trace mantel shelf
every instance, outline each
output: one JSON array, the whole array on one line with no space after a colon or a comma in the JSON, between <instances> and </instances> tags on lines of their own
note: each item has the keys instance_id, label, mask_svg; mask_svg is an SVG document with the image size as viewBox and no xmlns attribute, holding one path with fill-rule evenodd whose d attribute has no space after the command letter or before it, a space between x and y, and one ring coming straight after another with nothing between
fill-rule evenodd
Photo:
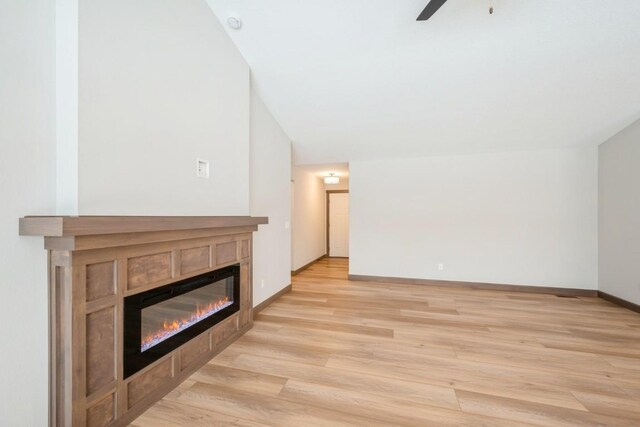
<instances>
[{"instance_id":1,"label":"mantel shelf","mask_svg":"<svg viewBox=\"0 0 640 427\"><path fill-rule=\"evenodd\" d=\"M133 233L193 230L219 228L255 226L268 223L268 217L232 216L27 216L20 219L19 235L28 236L65 237Z\"/></svg>"}]
</instances>

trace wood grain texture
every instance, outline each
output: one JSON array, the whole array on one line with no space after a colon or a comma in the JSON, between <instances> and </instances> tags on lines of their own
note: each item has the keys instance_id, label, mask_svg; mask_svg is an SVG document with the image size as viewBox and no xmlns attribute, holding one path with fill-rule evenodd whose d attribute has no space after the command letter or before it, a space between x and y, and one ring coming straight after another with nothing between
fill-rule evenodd
<instances>
[{"instance_id":1,"label":"wood grain texture","mask_svg":"<svg viewBox=\"0 0 640 427\"><path fill-rule=\"evenodd\" d=\"M221 265L237 261L237 244L236 240L231 242L216 244L216 251L215 249L216 257L216 265Z\"/></svg>"},{"instance_id":2,"label":"wood grain texture","mask_svg":"<svg viewBox=\"0 0 640 427\"><path fill-rule=\"evenodd\" d=\"M233 216L229 217L217 216L206 216L200 217L192 216L86 216L29 216L19 219L19 235L45 236L54 237L114 234L203 229L233 227L254 226L268 223L268 217Z\"/></svg>"},{"instance_id":3,"label":"wood grain texture","mask_svg":"<svg viewBox=\"0 0 640 427\"><path fill-rule=\"evenodd\" d=\"M172 274L172 261L171 252L160 253L131 258L128 261L128 289L133 289L141 287L167 279L171 278Z\"/></svg>"},{"instance_id":4,"label":"wood grain texture","mask_svg":"<svg viewBox=\"0 0 640 427\"><path fill-rule=\"evenodd\" d=\"M114 394L110 394L91 406L87 410L87 427L103 427L111 424L115 417L115 398Z\"/></svg>"},{"instance_id":5,"label":"wood grain texture","mask_svg":"<svg viewBox=\"0 0 640 427\"><path fill-rule=\"evenodd\" d=\"M201 270L208 269L210 266L210 246L204 246L202 247L184 249L180 251L180 273L185 274Z\"/></svg>"},{"instance_id":6,"label":"wood grain texture","mask_svg":"<svg viewBox=\"0 0 640 427\"><path fill-rule=\"evenodd\" d=\"M205 333L193 339L181 348L179 352L180 370L183 371L187 369L195 362L209 352L210 348L210 337L208 333Z\"/></svg>"},{"instance_id":7,"label":"wood grain texture","mask_svg":"<svg viewBox=\"0 0 640 427\"><path fill-rule=\"evenodd\" d=\"M247 262L243 262L240 267L240 279L241 287L240 291L241 295L240 303L239 324L239 329L246 329L251 328L253 321L253 292L252 269L252 265Z\"/></svg>"},{"instance_id":8,"label":"wood grain texture","mask_svg":"<svg viewBox=\"0 0 640 427\"><path fill-rule=\"evenodd\" d=\"M292 285L290 284L279 291L275 294L265 300L254 307L253 312L253 316L254 316L266 308L282 296L292 291Z\"/></svg>"},{"instance_id":9,"label":"wood grain texture","mask_svg":"<svg viewBox=\"0 0 640 427\"><path fill-rule=\"evenodd\" d=\"M250 240L246 239L241 241L240 254L240 258L243 259L249 258L251 254L250 247Z\"/></svg>"},{"instance_id":10,"label":"wood grain texture","mask_svg":"<svg viewBox=\"0 0 640 427\"><path fill-rule=\"evenodd\" d=\"M171 380L174 376L173 361L173 357L168 357L151 368L128 383L128 408L131 408L148 395L153 393L154 391L165 383Z\"/></svg>"},{"instance_id":11,"label":"wood grain texture","mask_svg":"<svg viewBox=\"0 0 640 427\"><path fill-rule=\"evenodd\" d=\"M308 263L294 271L291 272L292 277L293 276L297 275L303 271L310 267L317 262L327 257L326 253L318 258Z\"/></svg>"},{"instance_id":12,"label":"wood grain texture","mask_svg":"<svg viewBox=\"0 0 640 427\"><path fill-rule=\"evenodd\" d=\"M211 332L212 338L212 343L213 347L217 347L221 345L228 339L235 335L238 330L238 324L239 314L234 314L234 315L225 320L218 324L216 329Z\"/></svg>"},{"instance_id":13,"label":"wood grain texture","mask_svg":"<svg viewBox=\"0 0 640 427\"><path fill-rule=\"evenodd\" d=\"M135 421L134 426L192 425L364 426L381 425L428 426L640 426L640 316L594 297L563 298L554 295L442 286L420 286L392 283L356 282L347 280L347 260L326 258L318 262L293 279L293 291L283 295L256 315L253 328L189 378L176 392L168 395Z\"/></svg>"},{"instance_id":14,"label":"wood grain texture","mask_svg":"<svg viewBox=\"0 0 640 427\"><path fill-rule=\"evenodd\" d=\"M70 308L73 304L72 291L71 256L64 252L50 251L49 256L50 305L49 342L50 375L49 384L50 405L49 413L50 425L69 425L72 421L73 394L71 387L65 387L65 384L72 384L74 380L71 352L71 344L73 340L72 315Z\"/></svg>"},{"instance_id":15,"label":"wood grain texture","mask_svg":"<svg viewBox=\"0 0 640 427\"><path fill-rule=\"evenodd\" d=\"M115 265L114 261L93 264L86 265L86 298L87 302L97 300L108 296L115 295Z\"/></svg>"},{"instance_id":16,"label":"wood grain texture","mask_svg":"<svg viewBox=\"0 0 640 427\"><path fill-rule=\"evenodd\" d=\"M185 240L227 236L250 233L257 231L258 225L253 226L184 230L162 231L97 235L57 237L45 237L45 249L55 250L76 251L121 247Z\"/></svg>"},{"instance_id":17,"label":"wood grain texture","mask_svg":"<svg viewBox=\"0 0 640 427\"><path fill-rule=\"evenodd\" d=\"M86 372L87 396L106 386L115 381L116 362L114 344L115 346L115 311L114 307L109 307L102 310L86 315Z\"/></svg>"},{"instance_id":18,"label":"wood grain texture","mask_svg":"<svg viewBox=\"0 0 640 427\"><path fill-rule=\"evenodd\" d=\"M240 267L240 279L241 287L240 291L241 297L240 304L241 308L250 308L252 300L252 284L250 278L250 264L242 264Z\"/></svg>"}]
</instances>

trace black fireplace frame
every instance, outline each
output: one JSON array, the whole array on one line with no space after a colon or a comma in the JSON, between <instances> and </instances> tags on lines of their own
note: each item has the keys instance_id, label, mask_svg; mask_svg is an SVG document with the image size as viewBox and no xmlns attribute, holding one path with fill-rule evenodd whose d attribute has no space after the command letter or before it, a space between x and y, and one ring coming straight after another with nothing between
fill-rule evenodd
<instances>
[{"instance_id":1,"label":"black fireplace frame","mask_svg":"<svg viewBox=\"0 0 640 427\"><path fill-rule=\"evenodd\" d=\"M240 265L236 264L227 267L188 278L154 289L130 296L124 298L123 323L124 327L123 336L123 373L125 379L179 347L240 310ZM143 352L140 347L141 341L141 315L143 309L159 303L230 277L233 277L233 303L223 309Z\"/></svg>"}]
</instances>

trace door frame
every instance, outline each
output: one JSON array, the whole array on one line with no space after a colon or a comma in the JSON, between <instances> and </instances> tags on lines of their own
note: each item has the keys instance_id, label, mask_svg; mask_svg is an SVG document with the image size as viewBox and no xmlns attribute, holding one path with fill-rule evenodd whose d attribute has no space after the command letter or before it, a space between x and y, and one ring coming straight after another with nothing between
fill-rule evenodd
<instances>
[{"instance_id":1,"label":"door frame","mask_svg":"<svg viewBox=\"0 0 640 427\"><path fill-rule=\"evenodd\" d=\"M348 194L350 190L326 190L326 251L327 257L336 258L348 258L346 257L332 257L330 254L330 220L329 222L330 214L330 194L337 193Z\"/></svg>"}]
</instances>

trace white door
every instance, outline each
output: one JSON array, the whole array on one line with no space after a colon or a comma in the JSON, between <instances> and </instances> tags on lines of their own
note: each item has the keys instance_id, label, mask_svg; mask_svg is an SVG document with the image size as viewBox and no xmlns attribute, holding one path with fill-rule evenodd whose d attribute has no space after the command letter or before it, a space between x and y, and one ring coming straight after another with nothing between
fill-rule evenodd
<instances>
[{"instance_id":1,"label":"white door","mask_svg":"<svg viewBox=\"0 0 640 427\"><path fill-rule=\"evenodd\" d=\"M349 193L329 193L329 256L336 257L349 257Z\"/></svg>"}]
</instances>

